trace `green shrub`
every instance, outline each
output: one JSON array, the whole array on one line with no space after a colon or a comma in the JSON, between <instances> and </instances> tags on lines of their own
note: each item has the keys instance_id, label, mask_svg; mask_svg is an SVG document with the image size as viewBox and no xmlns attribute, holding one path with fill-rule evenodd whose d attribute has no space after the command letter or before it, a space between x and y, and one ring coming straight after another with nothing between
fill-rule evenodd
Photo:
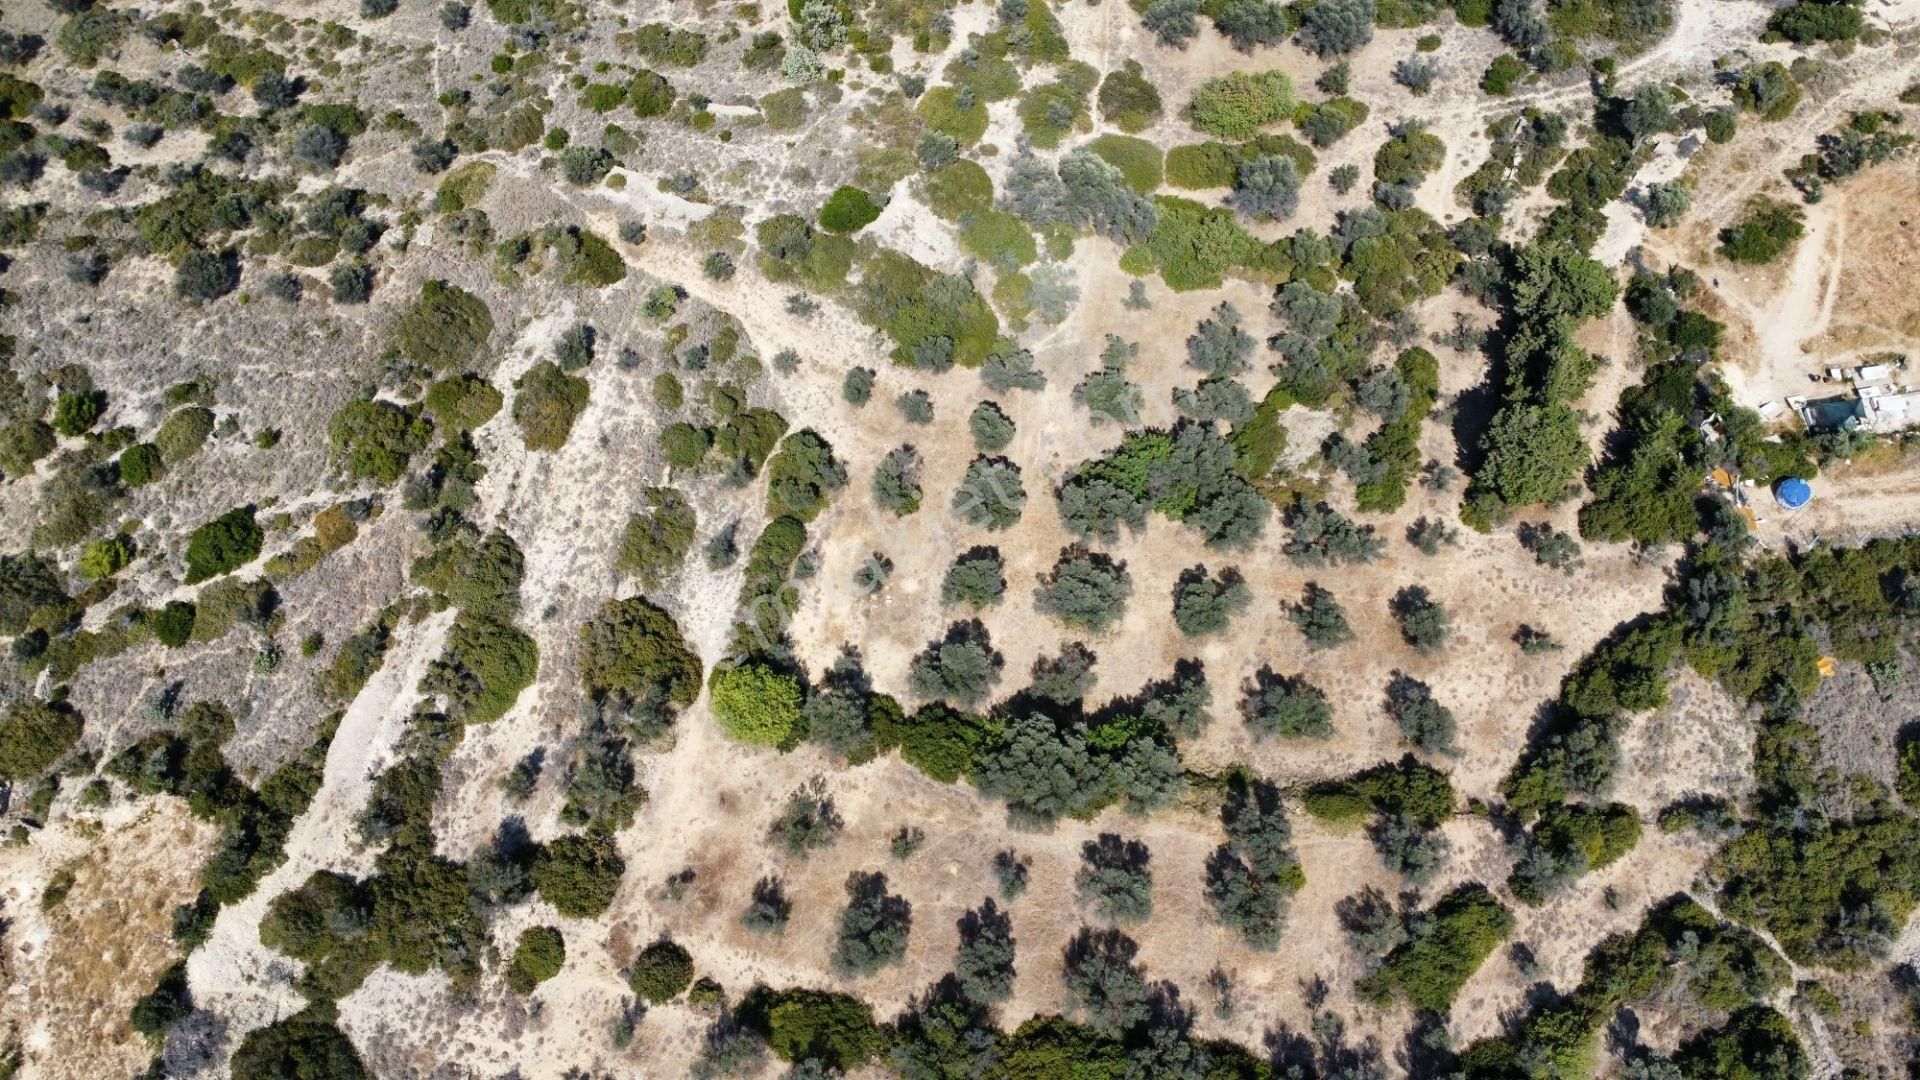
<instances>
[{"instance_id":1,"label":"green shrub","mask_svg":"<svg viewBox=\"0 0 1920 1080\"><path fill-rule=\"evenodd\" d=\"M163 1039L168 1029L191 1014L193 1009L185 962L181 960L174 963L161 973L154 989L137 1001L130 1011L129 1022L133 1029L151 1039Z\"/></svg>"},{"instance_id":2,"label":"green shrub","mask_svg":"<svg viewBox=\"0 0 1920 1080\"><path fill-rule=\"evenodd\" d=\"M710 680L711 705L714 716L724 732L737 741L751 745L791 748L805 734L801 712L802 692L798 679L759 664L744 664L736 667L716 668Z\"/></svg>"},{"instance_id":3,"label":"green shrub","mask_svg":"<svg viewBox=\"0 0 1920 1080\"><path fill-rule=\"evenodd\" d=\"M444 654L432 663L421 683L422 691L441 695L447 716L462 723L477 724L490 722L505 714L534 679L538 665L538 649L533 639L516 627L493 614L479 615L464 610L448 633Z\"/></svg>"},{"instance_id":4,"label":"green shrub","mask_svg":"<svg viewBox=\"0 0 1920 1080\"><path fill-rule=\"evenodd\" d=\"M197 608L191 602L175 600L168 603L158 611L149 614L148 623L157 641L170 648L177 648L185 645L190 639L197 615Z\"/></svg>"},{"instance_id":5,"label":"green shrub","mask_svg":"<svg viewBox=\"0 0 1920 1080\"><path fill-rule=\"evenodd\" d=\"M56 399L53 412L52 427L59 435L71 438L80 436L92 428L104 411L106 402L105 393L97 391L61 393Z\"/></svg>"},{"instance_id":6,"label":"green shrub","mask_svg":"<svg viewBox=\"0 0 1920 1080\"><path fill-rule=\"evenodd\" d=\"M664 1004L679 996L691 985L695 973L693 959L685 948L667 938L661 938L646 946L637 956L630 969L629 986L637 996L654 1005Z\"/></svg>"},{"instance_id":7,"label":"green shrub","mask_svg":"<svg viewBox=\"0 0 1920 1080\"><path fill-rule=\"evenodd\" d=\"M472 362L491 335L494 324L487 304L477 296L442 280L430 280L422 283L418 297L399 318L394 328L394 343L404 356L435 371L446 371Z\"/></svg>"},{"instance_id":8,"label":"green shrub","mask_svg":"<svg viewBox=\"0 0 1920 1080\"><path fill-rule=\"evenodd\" d=\"M1750 265L1762 265L1776 260L1796 245L1804 234L1804 212L1792 204L1760 198L1749 206L1744 216L1736 225L1721 232L1720 253L1733 262Z\"/></svg>"},{"instance_id":9,"label":"green shrub","mask_svg":"<svg viewBox=\"0 0 1920 1080\"><path fill-rule=\"evenodd\" d=\"M891 354L896 363L936 371L952 366L978 367L995 348L999 338L999 321L968 279L958 275L939 274L898 253L883 248L867 262L854 304L862 317L885 332L895 345Z\"/></svg>"},{"instance_id":10,"label":"green shrub","mask_svg":"<svg viewBox=\"0 0 1920 1080\"><path fill-rule=\"evenodd\" d=\"M236 508L201 526L192 533L186 551L186 584L194 584L231 571L250 562L258 556L263 542L263 532L254 519L254 509L249 506Z\"/></svg>"},{"instance_id":11,"label":"green shrub","mask_svg":"<svg viewBox=\"0 0 1920 1080\"><path fill-rule=\"evenodd\" d=\"M383 400L357 400L340 407L329 422L329 438L334 453L344 459L350 476L391 483L405 474L412 454L424 450L431 436L432 424L419 415L417 407L402 407ZM162 455L166 457L166 448L162 443Z\"/></svg>"},{"instance_id":12,"label":"green shrub","mask_svg":"<svg viewBox=\"0 0 1920 1080\"><path fill-rule=\"evenodd\" d=\"M0 470L10 479L21 477L32 471L36 463L53 451L58 444L53 429L42 420L29 418L12 421L0 427Z\"/></svg>"},{"instance_id":13,"label":"green shrub","mask_svg":"<svg viewBox=\"0 0 1920 1080\"><path fill-rule=\"evenodd\" d=\"M558 974L566 959L566 953L563 935L558 929L550 926L529 927L521 933L506 976L509 987L519 994L530 994L539 984Z\"/></svg>"},{"instance_id":14,"label":"green shrub","mask_svg":"<svg viewBox=\"0 0 1920 1080\"><path fill-rule=\"evenodd\" d=\"M1403 997L1418 1009L1445 1014L1464 984L1514 928L1514 916L1483 885L1472 883L1460 886L1440 899L1428 913L1414 921L1410 938L1392 951L1379 971L1363 979L1356 989L1362 996L1383 1003L1395 995Z\"/></svg>"},{"instance_id":15,"label":"green shrub","mask_svg":"<svg viewBox=\"0 0 1920 1080\"><path fill-rule=\"evenodd\" d=\"M563 448L575 422L588 403L590 387L585 379L567 373L552 361L540 361L516 380L512 415L521 432L524 443L528 450L556 452Z\"/></svg>"},{"instance_id":16,"label":"green shrub","mask_svg":"<svg viewBox=\"0 0 1920 1080\"><path fill-rule=\"evenodd\" d=\"M655 72L643 68L637 71L627 86L626 99L635 115L643 119L663 115L672 107L677 95L675 89L665 77Z\"/></svg>"},{"instance_id":17,"label":"green shrub","mask_svg":"<svg viewBox=\"0 0 1920 1080\"><path fill-rule=\"evenodd\" d=\"M1098 81L1098 73L1087 64L1072 60L1063 65L1056 79L1031 88L1020 100L1015 110L1022 122L1023 131L1034 147L1045 149L1056 148L1073 129L1084 126L1089 109L1089 98Z\"/></svg>"},{"instance_id":18,"label":"green shrub","mask_svg":"<svg viewBox=\"0 0 1920 1080\"><path fill-rule=\"evenodd\" d=\"M1102 118L1122 131L1132 134L1145 130L1161 117L1163 110L1161 97L1154 85L1145 76L1140 61L1129 59L1123 65L1108 72L1099 88L1098 105Z\"/></svg>"},{"instance_id":19,"label":"green shrub","mask_svg":"<svg viewBox=\"0 0 1920 1080\"><path fill-rule=\"evenodd\" d=\"M610 907L625 867L612 838L603 834L565 835L547 844L533 863L528 879L543 900L551 904L561 915L571 918L597 918Z\"/></svg>"},{"instance_id":20,"label":"green shrub","mask_svg":"<svg viewBox=\"0 0 1920 1080\"><path fill-rule=\"evenodd\" d=\"M976 99L964 103L955 87L937 86L927 90L916 107L917 113L930 130L949 136L962 145L972 146L984 135L988 124L988 115L984 103Z\"/></svg>"},{"instance_id":21,"label":"green shrub","mask_svg":"<svg viewBox=\"0 0 1920 1080\"><path fill-rule=\"evenodd\" d=\"M1208 80L1196 90L1188 109L1188 116L1196 129L1225 139L1240 140L1252 137L1262 127L1291 115L1294 100L1291 82L1282 71L1272 70L1257 75L1238 72Z\"/></svg>"},{"instance_id":22,"label":"green shrub","mask_svg":"<svg viewBox=\"0 0 1920 1080\"><path fill-rule=\"evenodd\" d=\"M658 691L669 703L683 707L691 705L699 694L703 669L699 657L690 649L671 614L639 597L607 602L582 629L581 678L590 695L598 699L614 694L639 701Z\"/></svg>"},{"instance_id":23,"label":"green shrub","mask_svg":"<svg viewBox=\"0 0 1920 1080\"><path fill-rule=\"evenodd\" d=\"M168 416L155 435L153 442L157 446L162 460L168 464L177 464L191 458L203 445L215 426L215 415L208 409L198 406L191 406L177 410Z\"/></svg>"},{"instance_id":24,"label":"green shrub","mask_svg":"<svg viewBox=\"0 0 1920 1080\"><path fill-rule=\"evenodd\" d=\"M1860 36L1865 24L1861 5L1851 0L1803 0L1773 13L1767 24L1769 34L1776 34L1799 45L1805 46L1820 42L1851 42Z\"/></svg>"},{"instance_id":25,"label":"green shrub","mask_svg":"<svg viewBox=\"0 0 1920 1080\"><path fill-rule=\"evenodd\" d=\"M1524 62L1511 53L1503 53L1491 62L1481 78L1482 91L1493 96L1505 96L1511 94L1519 80L1529 71Z\"/></svg>"},{"instance_id":26,"label":"green shrub","mask_svg":"<svg viewBox=\"0 0 1920 1080\"><path fill-rule=\"evenodd\" d=\"M22 698L8 705L0 717L0 779L16 782L33 778L55 763L79 741L85 726L80 715L64 703L46 703L30 698Z\"/></svg>"},{"instance_id":27,"label":"green shrub","mask_svg":"<svg viewBox=\"0 0 1920 1080\"><path fill-rule=\"evenodd\" d=\"M819 226L829 232L839 234L850 234L858 231L878 218L882 208L875 204L871 195L862 189L843 185L835 190L823 205L818 216Z\"/></svg>"},{"instance_id":28,"label":"green shrub","mask_svg":"<svg viewBox=\"0 0 1920 1080\"><path fill-rule=\"evenodd\" d=\"M1763 120L1776 121L1784 119L1791 114L1801 99L1802 90L1786 66L1775 60L1764 63L1748 65L1739 71L1733 89L1733 101L1743 110L1758 113Z\"/></svg>"},{"instance_id":29,"label":"green shrub","mask_svg":"<svg viewBox=\"0 0 1920 1080\"><path fill-rule=\"evenodd\" d=\"M767 511L771 517L788 516L805 523L812 520L826 507L830 494L847 484L846 470L834 455L832 447L812 429L806 429L788 436L768 463Z\"/></svg>"},{"instance_id":30,"label":"green shrub","mask_svg":"<svg viewBox=\"0 0 1920 1080\"><path fill-rule=\"evenodd\" d=\"M961 159L934 171L925 178L921 192L929 207L938 215L949 220L959 220L972 213L990 210L993 198L993 185L990 177L977 162Z\"/></svg>"},{"instance_id":31,"label":"green shrub","mask_svg":"<svg viewBox=\"0 0 1920 1080\"><path fill-rule=\"evenodd\" d=\"M1124 135L1107 134L1098 137L1088 143L1087 148L1104 160L1119 169L1130 187L1141 194L1149 194L1161 185L1163 170L1163 156L1158 146L1147 140Z\"/></svg>"},{"instance_id":32,"label":"green shrub","mask_svg":"<svg viewBox=\"0 0 1920 1080\"><path fill-rule=\"evenodd\" d=\"M1033 263L1038 258L1038 248L1030 226L1022 219L1008 212L997 210L985 210L968 215L964 221L960 236L961 245L971 254L1003 273L1008 273Z\"/></svg>"},{"instance_id":33,"label":"green shrub","mask_svg":"<svg viewBox=\"0 0 1920 1080\"><path fill-rule=\"evenodd\" d=\"M480 427L497 414L504 402L503 396L492 384L470 372L462 372L434 382L428 387L424 400L427 409L441 425L450 431L466 431Z\"/></svg>"},{"instance_id":34,"label":"green shrub","mask_svg":"<svg viewBox=\"0 0 1920 1080\"><path fill-rule=\"evenodd\" d=\"M151 443L140 443L126 448L117 460L121 481L129 487L141 487L158 479L162 470L161 452L157 446ZM0 468L5 468L4 463L0 463Z\"/></svg>"},{"instance_id":35,"label":"green shrub","mask_svg":"<svg viewBox=\"0 0 1920 1080\"><path fill-rule=\"evenodd\" d=\"M640 493L648 507L648 514L630 514L616 563L619 569L634 575L650 588L655 588L680 569L696 538L697 518L691 503L676 489L669 487L647 487Z\"/></svg>"},{"instance_id":36,"label":"green shrub","mask_svg":"<svg viewBox=\"0 0 1920 1080\"><path fill-rule=\"evenodd\" d=\"M89 543L83 550L78 561L78 568L83 578L94 581L104 580L113 576L130 562L134 554L134 546L131 539L123 535L117 535L106 539Z\"/></svg>"},{"instance_id":37,"label":"green shrub","mask_svg":"<svg viewBox=\"0 0 1920 1080\"><path fill-rule=\"evenodd\" d=\"M352 1042L335 1024L336 1012L331 1002L316 1002L291 1016L249 1032L232 1055L231 1070L234 1080L365 1080L373 1075L364 1065Z\"/></svg>"},{"instance_id":38,"label":"green shrub","mask_svg":"<svg viewBox=\"0 0 1920 1080\"><path fill-rule=\"evenodd\" d=\"M1128 273L1143 274L1158 271L1170 289L1181 291L1219 288L1227 271L1245 267L1260 254L1261 244L1243 229L1230 209L1210 207L1188 200L1163 196L1154 199L1159 215L1150 236L1124 253L1120 267Z\"/></svg>"},{"instance_id":39,"label":"green shrub","mask_svg":"<svg viewBox=\"0 0 1920 1080\"><path fill-rule=\"evenodd\" d=\"M1214 141L1204 143L1175 146L1167 153L1165 175L1168 183L1175 187L1194 190L1231 187L1238 174L1241 159L1238 149L1230 144Z\"/></svg>"},{"instance_id":40,"label":"green shrub","mask_svg":"<svg viewBox=\"0 0 1920 1080\"><path fill-rule=\"evenodd\" d=\"M795 1063L816 1062L832 1070L853 1070L885 1051L889 1041L887 1031L875 1022L870 1005L844 994L802 989L776 991L758 990L741 1005L748 1023L762 1031L770 1049L781 1060Z\"/></svg>"},{"instance_id":41,"label":"green shrub","mask_svg":"<svg viewBox=\"0 0 1920 1080\"><path fill-rule=\"evenodd\" d=\"M1445 160L1445 145L1416 121L1408 121L1398 126L1390 138L1379 147L1374 158L1375 175L1378 182L1394 185L1416 186L1427 174L1440 166Z\"/></svg>"}]
</instances>

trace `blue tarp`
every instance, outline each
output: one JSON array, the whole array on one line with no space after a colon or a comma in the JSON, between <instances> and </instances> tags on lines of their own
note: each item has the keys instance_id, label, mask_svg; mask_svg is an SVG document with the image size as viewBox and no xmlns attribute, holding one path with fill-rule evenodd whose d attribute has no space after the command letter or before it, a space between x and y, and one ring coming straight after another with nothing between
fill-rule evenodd
<instances>
[{"instance_id":1,"label":"blue tarp","mask_svg":"<svg viewBox=\"0 0 1920 1080\"><path fill-rule=\"evenodd\" d=\"M1810 501L1812 494L1810 487L1805 480L1795 478L1790 478L1781 482L1776 489L1776 497L1781 506L1789 510L1796 510L1802 508Z\"/></svg>"}]
</instances>

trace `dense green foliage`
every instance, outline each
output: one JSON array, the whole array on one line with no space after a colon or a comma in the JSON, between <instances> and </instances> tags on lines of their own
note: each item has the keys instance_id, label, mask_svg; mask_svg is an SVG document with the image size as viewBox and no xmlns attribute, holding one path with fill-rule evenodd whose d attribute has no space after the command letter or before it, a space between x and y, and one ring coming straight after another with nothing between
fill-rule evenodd
<instances>
[{"instance_id":1,"label":"dense green foliage","mask_svg":"<svg viewBox=\"0 0 1920 1080\"><path fill-rule=\"evenodd\" d=\"M1381 1003L1400 995L1417 1008L1442 1013L1448 1009L1464 984L1515 926L1514 916L1483 886L1472 882L1452 890L1412 924L1415 928L1407 940L1387 956L1383 966L1356 987L1362 996Z\"/></svg>"},{"instance_id":2,"label":"dense green foliage","mask_svg":"<svg viewBox=\"0 0 1920 1080\"><path fill-rule=\"evenodd\" d=\"M663 1004L677 997L691 985L695 971L692 957L683 946L667 938L660 938L641 950L630 967L628 984L637 996L651 1004Z\"/></svg>"},{"instance_id":3,"label":"dense green foliage","mask_svg":"<svg viewBox=\"0 0 1920 1080\"><path fill-rule=\"evenodd\" d=\"M236 508L198 527L190 536L186 550L186 583L193 584L230 572L250 562L258 556L263 542L263 532L256 522L254 509L249 506Z\"/></svg>"},{"instance_id":4,"label":"dense green foliage","mask_svg":"<svg viewBox=\"0 0 1920 1080\"><path fill-rule=\"evenodd\" d=\"M752 745L791 748L805 731L801 711L802 691L797 679L759 664L744 664L732 667L716 667L710 681L710 702L716 720L727 734L735 740Z\"/></svg>"}]
</instances>

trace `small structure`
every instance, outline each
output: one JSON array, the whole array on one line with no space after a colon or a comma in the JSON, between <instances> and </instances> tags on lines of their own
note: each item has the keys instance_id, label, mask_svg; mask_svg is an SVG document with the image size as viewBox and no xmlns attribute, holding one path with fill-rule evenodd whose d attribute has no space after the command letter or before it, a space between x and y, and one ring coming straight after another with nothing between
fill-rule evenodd
<instances>
[{"instance_id":1,"label":"small structure","mask_svg":"<svg viewBox=\"0 0 1920 1080\"><path fill-rule=\"evenodd\" d=\"M1865 412L1862 422L1870 430L1882 432L1900 430L1920 423L1920 392L1895 387L1890 385L1862 386L1859 391L1859 400Z\"/></svg>"},{"instance_id":2,"label":"small structure","mask_svg":"<svg viewBox=\"0 0 1920 1080\"><path fill-rule=\"evenodd\" d=\"M1809 484L1803 479L1790 477L1780 482L1775 489L1775 499L1782 508L1790 512L1800 510L1810 502L1813 495Z\"/></svg>"},{"instance_id":3,"label":"small structure","mask_svg":"<svg viewBox=\"0 0 1920 1080\"><path fill-rule=\"evenodd\" d=\"M1872 433L1889 433L1920 425L1920 388L1894 381L1909 367L1905 356L1886 356L1881 361L1856 367L1826 369L1828 381L1843 381L1850 384L1851 392L1822 398L1788 397L1786 403L1801 419L1809 431L1860 430Z\"/></svg>"}]
</instances>

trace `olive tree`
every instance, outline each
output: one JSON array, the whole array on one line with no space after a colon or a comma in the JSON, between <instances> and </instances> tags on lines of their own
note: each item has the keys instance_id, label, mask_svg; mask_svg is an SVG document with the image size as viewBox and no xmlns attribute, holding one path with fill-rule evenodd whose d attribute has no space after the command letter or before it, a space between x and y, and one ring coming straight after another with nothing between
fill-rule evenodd
<instances>
[{"instance_id":1,"label":"olive tree","mask_svg":"<svg viewBox=\"0 0 1920 1080\"><path fill-rule=\"evenodd\" d=\"M1050 574L1042 575L1035 593L1035 608L1070 627L1098 633L1107 630L1124 615L1132 583L1125 565L1107 556L1076 546L1063 549Z\"/></svg>"}]
</instances>

